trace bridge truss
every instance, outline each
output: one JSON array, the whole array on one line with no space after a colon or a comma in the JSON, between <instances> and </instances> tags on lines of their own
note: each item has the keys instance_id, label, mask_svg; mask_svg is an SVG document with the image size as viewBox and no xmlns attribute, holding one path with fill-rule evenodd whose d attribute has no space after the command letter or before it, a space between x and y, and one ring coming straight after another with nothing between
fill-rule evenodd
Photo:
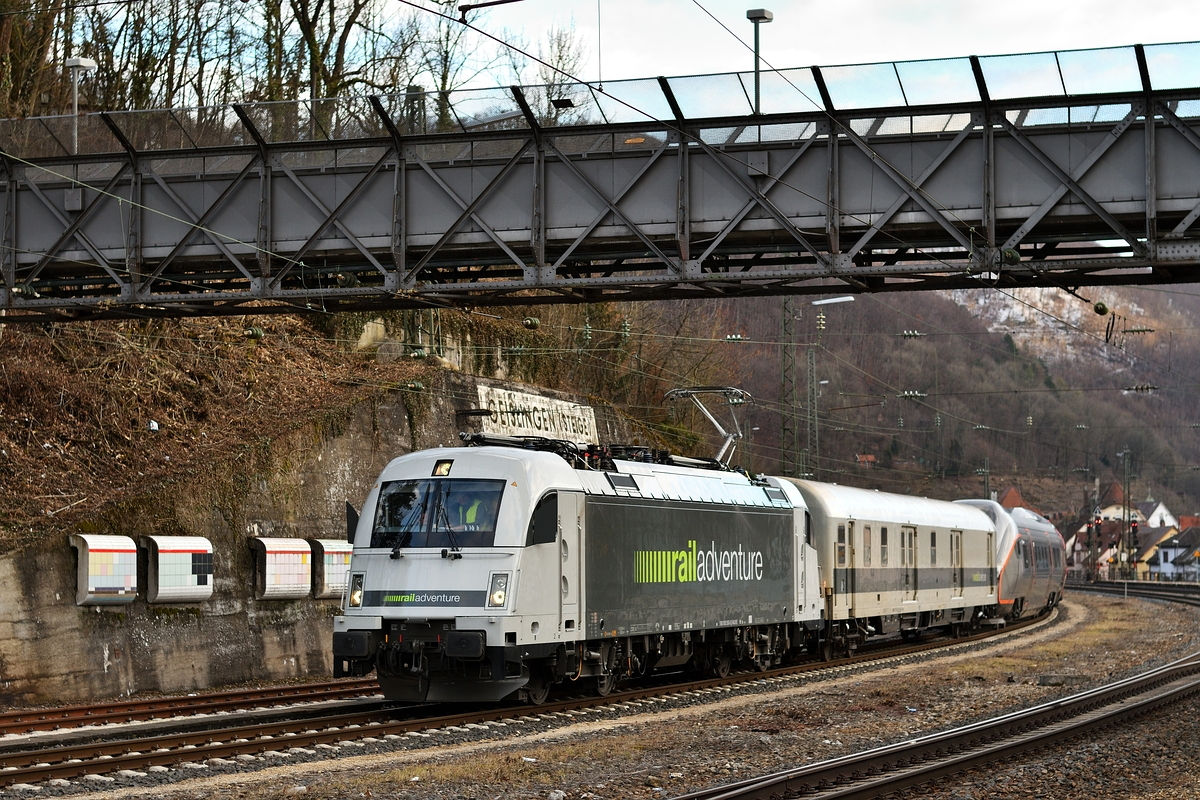
<instances>
[{"instance_id":1,"label":"bridge truss","mask_svg":"<svg viewBox=\"0 0 1200 800\"><path fill-rule=\"evenodd\" d=\"M765 75L765 114L749 114L745 74L560 86L363 98L1 121L0 304L12 321L479 306L984 287L1059 286L1196 281L1200 272L1200 45L1167 45L793 70ZM71 124L79 124L81 153L66 151Z\"/></svg>"}]
</instances>

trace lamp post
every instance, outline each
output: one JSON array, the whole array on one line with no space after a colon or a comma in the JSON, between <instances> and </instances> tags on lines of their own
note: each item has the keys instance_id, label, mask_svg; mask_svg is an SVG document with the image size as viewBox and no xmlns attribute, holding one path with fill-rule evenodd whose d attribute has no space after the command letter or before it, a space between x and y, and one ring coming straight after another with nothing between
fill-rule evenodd
<instances>
[{"instance_id":1,"label":"lamp post","mask_svg":"<svg viewBox=\"0 0 1200 800\"><path fill-rule=\"evenodd\" d=\"M93 59L80 57L73 57L66 60L66 67L71 71L72 87L72 156L78 156L78 86L80 72L88 72L97 69L97 64ZM72 184L67 188L64 198L64 206L66 211L80 211L82 207L82 193L78 180L78 162L72 164Z\"/></svg>"},{"instance_id":2,"label":"lamp post","mask_svg":"<svg viewBox=\"0 0 1200 800\"><path fill-rule=\"evenodd\" d=\"M760 115L760 39L759 28L761 23L770 23L773 19L773 13L767 9L759 8L746 11L746 17L754 24L754 115Z\"/></svg>"},{"instance_id":3,"label":"lamp post","mask_svg":"<svg viewBox=\"0 0 1200 800\"><path fill-rule=\"evenodd\" d=\"M74 57L66 60L66 67L71 71L72 87L72 112L73 122L72 155L78 155L78 86L80 72L89 72L97 69L97 62L90 58Z\"/></svg>"}]
</instances>

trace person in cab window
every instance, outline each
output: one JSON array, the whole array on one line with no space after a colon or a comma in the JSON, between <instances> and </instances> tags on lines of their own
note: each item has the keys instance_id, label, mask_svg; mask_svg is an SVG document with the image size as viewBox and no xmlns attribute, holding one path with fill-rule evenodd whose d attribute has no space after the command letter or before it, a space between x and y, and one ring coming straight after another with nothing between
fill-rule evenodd
<instances>
[{"instance_id":1,"label":"person in cab window","mask_svg":"<svg viewBox=\"0 0 1200 800\"><path fill-rule=\"evenodd\" d=\"M452 519L452 524L455 529L467 531L478 529L478 525L486 516L485 507L486 503L483 497L476 493L465 493L457 498Z\"/></svg>"}]
</instances>

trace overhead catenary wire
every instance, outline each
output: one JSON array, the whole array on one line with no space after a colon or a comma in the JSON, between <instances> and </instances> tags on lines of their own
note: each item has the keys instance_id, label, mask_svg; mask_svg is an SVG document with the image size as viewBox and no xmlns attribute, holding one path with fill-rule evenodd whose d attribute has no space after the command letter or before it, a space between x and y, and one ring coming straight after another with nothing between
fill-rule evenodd
<instances>
[{"instance_id":1,"label":"overhead catenary wire","mask_svg":"<svg viewBox=\"0 0 1200 800\"><path fill-rule=\"evenodd\" d=\"M1035 308L1034 309L1043 313L1048 313L1041 309L1039 309L1035 306L1028 304L1026 305L1030 305L1031 308ZM310 310L319 310L317 309L307 309ZM230 240L235 241L237 240L232 240L232 239ZM1066 323L1064 322L1064 324L1068 324ZM412 5L411 2L410 5ZM127 202L129 201L124 201ZM946 262L941 262L944 263ZM1049 315L1052 316L1054 315ZM492 38L494 38L493 36ZM627 103L626 105L628 105ZM121 199L123 199L122 197Z\"/></svg>"}]
</instances>

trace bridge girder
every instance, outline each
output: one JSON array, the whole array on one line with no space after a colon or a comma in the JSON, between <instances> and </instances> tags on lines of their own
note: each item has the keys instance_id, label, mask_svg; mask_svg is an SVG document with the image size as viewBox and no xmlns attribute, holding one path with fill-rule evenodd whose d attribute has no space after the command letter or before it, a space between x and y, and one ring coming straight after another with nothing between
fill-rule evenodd
<instances>
[{"instance_id":1,"label":"bridge girder","mask_svg":"<svg viewBox=\"0 0 1200 800\"><path fill-rule=\"evenodd\" d=\"M270 141L260 130L263 110L233 107L243 143L147 148L121 115L97 115L118 147L73 157L25 155L19 143L0 141L4 170L0 302L8 322L85 319L508 305L988 287L1111 285L1184 282L1200 280L1200 89L994 101L982 90L979 103L686 120L662 79L675 121L543 127L515 88L527 120L522 127L404 136L381 102L373 102L378 129L318 140Z\"/></svg>"}]
</instances>

